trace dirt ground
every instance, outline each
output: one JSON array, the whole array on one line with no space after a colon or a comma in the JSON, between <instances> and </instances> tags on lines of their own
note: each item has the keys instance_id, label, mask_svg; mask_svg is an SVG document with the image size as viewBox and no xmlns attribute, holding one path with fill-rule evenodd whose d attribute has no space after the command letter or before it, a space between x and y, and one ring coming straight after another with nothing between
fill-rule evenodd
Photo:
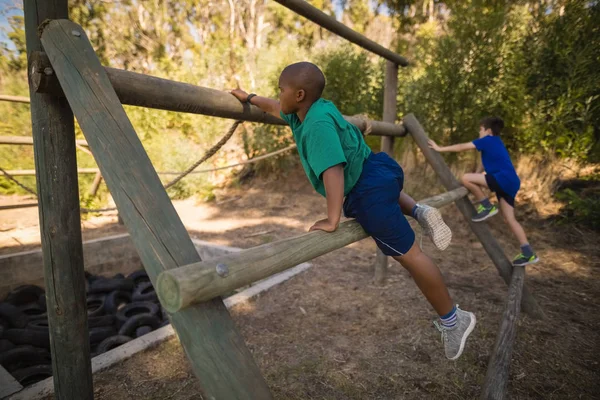
<instances>
[{"instance_id":1,"label":"dirt ground","mask_svg":"<svg viewBox=\"0 0 600 400\"><path fill-rule=\"evenodd\" d=\"M371 282L375 245L368 239L313 260L314 267L248 303L236 307L231 313L277 399L472 399L478 397L503 310L507 288L479 243L453 205L442 211L454 234L453 243L445 252L438 252L425 237L421 246L440 266L453 298L463 308L477 313L478 324L461 359L453 363L445 359L439 335L431 322L436 316L400 264L392 263L386 286L377 286ZM556 225L530 209L526 212L518 209L517 216L522 219L530 238L542 261L528 268L526 283L546 313L547 320L538 322L521 313L510 373L509 389L512 399L600 399L600 309L600 255L598 235L575 226ZM299 234L324 215L325 201L313 192L298 170L273 182L255 181L245 186L220 190L215 203L197 204L192 200L174 202L179 213L194 238L245 248ZM144 352L94 377L95 399L201 399L198 386L177 339L172 339L154 349ZM0 252L4 254L38 246L37 208L0 212ZM109 214L83 221L84 239L124 232L125 228L116 224L116 214ZM500 217L496 217L489 224L510 257L519 250ZM5 205L18 199L3 198Z\"/></svg>"}]
</instances>

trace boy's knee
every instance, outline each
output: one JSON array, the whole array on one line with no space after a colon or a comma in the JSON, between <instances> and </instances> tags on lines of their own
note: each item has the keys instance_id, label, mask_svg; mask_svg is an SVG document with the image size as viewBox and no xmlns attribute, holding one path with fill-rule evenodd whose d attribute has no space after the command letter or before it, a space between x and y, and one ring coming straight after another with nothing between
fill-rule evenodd
<instances>
[{"instance_id":1,"label":"boy's knee","mask_svg":"<svg viewBox=\"0 0 600 400\"><path fill-rule=\"evenodd\" d=\"M470 183L470 181L468 179L467 174L463 174L465 175L462 175L461 179L461 183L464 185L466 185Z\"/></svg>"}]
</instances>

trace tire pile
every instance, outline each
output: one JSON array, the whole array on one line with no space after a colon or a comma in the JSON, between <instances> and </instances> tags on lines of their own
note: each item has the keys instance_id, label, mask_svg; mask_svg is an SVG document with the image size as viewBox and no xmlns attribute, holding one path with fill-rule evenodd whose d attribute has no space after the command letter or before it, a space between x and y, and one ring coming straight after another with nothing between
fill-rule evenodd
<instances>
[{"instance_id":1,"label":"tire pile","mask_svg":"<svg viewBox=\"0 0 600 400\"><path fill-rule=\"evenodd\" d=\"M89 335L92 357L103 353L170 323L167 314L161 307L153 287L145 271L138 270L126 277L119 273L111 278L90 275L86 272L87 293L86 298ZM0 304L0 364L18 381L25 387L48 377L52 376L49 333L44 289L33 285L26 285L13 290Z\"/></svg>"}]
</instances>

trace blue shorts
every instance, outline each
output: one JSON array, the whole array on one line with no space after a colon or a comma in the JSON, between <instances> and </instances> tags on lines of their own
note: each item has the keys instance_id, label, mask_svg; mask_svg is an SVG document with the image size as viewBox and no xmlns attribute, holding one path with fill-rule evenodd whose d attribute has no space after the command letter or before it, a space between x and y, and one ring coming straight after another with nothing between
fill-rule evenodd
<instances>
[{"instance_id":1,"label":"blue shorts","mask_svg":"<svg viewBox=\"0 0 600 400\"><path fill-rule=\"evenodd\" d=\"M490 174L486 174L485 179L488 187L491 191L495 192L499 202L502 197L510 205L514 208L515 204L515 198L509 194L504 191L500 186L495 178Z\"/></svg>"},{"instance_id":2,"label":"blue shorts","mask_svg":"<svg viewBox=\"0 0 600 400\"><path fill-rule=\"evenodd\" d=\"M375 241L384 254L390 256L401 256L408 252L414 243L415 235L411 227L402 212L398 202L403 185L404 175L400 166L384 152L372 153L363 165L363 170L358 181L345 199L343 209L345 216L349 218L355 218L363 228Z\"/></svg>"}]
</instances>

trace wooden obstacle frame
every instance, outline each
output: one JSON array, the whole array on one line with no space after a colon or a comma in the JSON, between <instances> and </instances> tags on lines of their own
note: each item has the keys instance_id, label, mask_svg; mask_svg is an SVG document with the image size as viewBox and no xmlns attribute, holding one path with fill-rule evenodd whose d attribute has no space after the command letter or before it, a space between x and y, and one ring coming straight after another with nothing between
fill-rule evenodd
<instances>
[{"instance_id":1,"label":"wooden obstacle frame","mask_svg":"<svg viewBox=\"0 0 600 400\"><path fill-rule=\"evenodd\" d=\"M73 116L77 119L142 261L165 306L172 311L171 320L200 385L203 397L209 399L270 399L271 392L219 296L225 292L367 237L356 221L345 222L335 233L314 232L251 249L210 262L201 261L121 104L126 104L282 125L283 121L267 115L254 106L240 103L229 94L214 90L104 67L100 63L83 29L69 20L66 0L24 0L30 93L41 233L55 390L58 399L93 399L87 325L78 195ZM448 192L422 201L438 207L455 202L510 289L508 301L482 392L482 398L499 399L506 395L510 358L515 336L516 322L520 308L534 317L543 317L542 311L524 285L524 268L513 268L486 225L470 222L475 210L465 196L469 193L458 182L439 154L428 148L426 133L413 115L406 115L401 124L395 124L398 66L409 64L404 58L371 41L301 0L275 0L327 29L387 59L384 122L359 120L351 121L364 131L369 124L373 133L389 137L382 141L382 150L391 153L394 137L410 134L421 149ZM59 85L40 84L39 60L46 60ZM379 282L385 280L385 266L377 266Z\"/></svg>"}]
</instances>

